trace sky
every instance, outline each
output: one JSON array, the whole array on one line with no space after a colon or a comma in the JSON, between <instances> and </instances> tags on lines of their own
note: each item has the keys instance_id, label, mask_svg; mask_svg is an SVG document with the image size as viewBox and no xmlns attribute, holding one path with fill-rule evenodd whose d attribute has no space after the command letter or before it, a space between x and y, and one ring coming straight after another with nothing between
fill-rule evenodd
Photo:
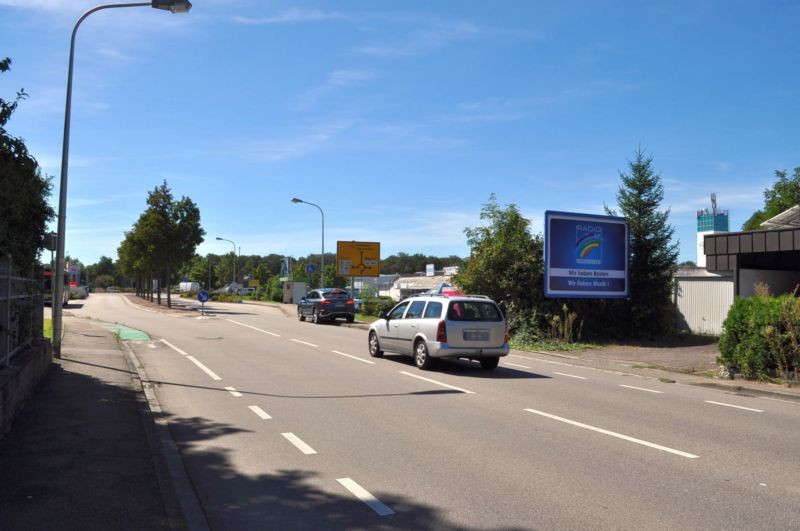
<instances>
[{"instance_id":1,"label":"sky","mask_svg":"<svg viewBox=\"0 0 800 531\"><path fill-rule=\"evenodd\" d=\"M80 26L76 38L66 217L66 254L92 265L103 255L116 259L118 246L146 207L147 193L166 180L176 198L188 196L198 205L206 235L197 253L277 254L298 257L321 251L321 215L317 207L290 202L293 196L318 205L324 213L325 252L335 252L337 241L380 242L382 257L398 253L469 256L464 228L481 226L480 211L494 193L500 206L514 204L531 223L532 233L542 233L545 210L603 214L605 205L615 207L620 178L639 147L651 156L664 185L663 209L669 209L681 260L696 260L696 210L708 207L713 192L720 208L729 210L733 231L763 205L763 191L775 182L774 171L800 167L800 42L797 38L800 4L794 0L588 1L556 0L361 1L193 0L193 10L180 16L147 7L108 9L91 14ZM22 87L28 95L7 124L8 133L21 138L55 185L50 201L57 210L70 34L78 18L97 3L83 0L0 0L0 57L12 58L12 70L0 76L0 97L10 101Z\"/></svg>"}]
</instances>

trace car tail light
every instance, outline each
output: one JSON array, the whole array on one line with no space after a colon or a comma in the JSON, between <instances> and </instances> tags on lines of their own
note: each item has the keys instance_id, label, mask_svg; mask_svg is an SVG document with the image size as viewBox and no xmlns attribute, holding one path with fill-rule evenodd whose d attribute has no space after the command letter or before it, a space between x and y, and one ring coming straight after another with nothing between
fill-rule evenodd
<instances>
[{"instance_id":1,"label":"car tail light","mask_svg":"<svg viewBox=\"0 0 800 531\"><path fill-rule=\"evenodd\" d=\"M331 304L332 303L328 300L322 300L320 303L321 306L326 306Z\"/></svg>"},{"instance_id":2,"label":"car tail light","mask_svg":"<svg viewBox=\"0 0 800 531\"><path fill-rule=\"evenodd\" d=\"M348 299L346 302L346 304L355 304L354 299Z\"/></svg>"},{"instance_id":3,"label":"car tail light","mask_svg":"<svg viewBox=\"0 0 800 531\"><path fill-rule=\"evenodd\" d=\"M447 336L446 325L445 320L440 320L438 325L436 337L436 341L442 343L447 343Z\"/></svg>"},{"instance_id":4,"label":"car tail light","mask_svg":"<svg viewBox=\"0 0 800 531\"><path fill-rule=\"evenodd\" d=\"M509 326L507 321L505 324L504 338L504 342L507 343L510 341L509 332Z\"/></svg>"}]
</instances>

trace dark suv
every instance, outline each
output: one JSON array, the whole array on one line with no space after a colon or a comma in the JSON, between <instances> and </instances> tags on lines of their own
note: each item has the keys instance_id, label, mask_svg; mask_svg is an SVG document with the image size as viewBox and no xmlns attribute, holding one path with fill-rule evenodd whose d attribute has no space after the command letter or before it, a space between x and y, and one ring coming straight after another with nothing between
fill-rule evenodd
<instances>
[{"instance_id":1,"label":"dark suv","mask_svg":"<svg viewBox=\"0 0 800 531\"><path fill-rule=\"evenodd\" d=\"M315 323L319 323L326 319L332 321L338 318L345 318L348 323L352 323L355 319L355 308L354 299L350 296L348 292L337 288L320 288L310 292L302 299L298 302L297 309L297 316L300 321L304 321L308 318Z\"/></svg>"}]
</instances>

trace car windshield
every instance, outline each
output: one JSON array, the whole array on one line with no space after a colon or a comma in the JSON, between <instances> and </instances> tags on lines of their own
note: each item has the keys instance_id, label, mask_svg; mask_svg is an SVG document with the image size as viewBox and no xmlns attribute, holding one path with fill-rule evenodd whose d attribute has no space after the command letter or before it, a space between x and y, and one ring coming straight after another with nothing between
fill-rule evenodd
<instances>
[{"instance_id":1,"label":"car windshield","mask_svg":"<svg viewBox=\"0 0 800 531\"><path fill-rule=\"evenodd\" d=\"M448 319L452 321L502 321L503 317L498 307L492 301L455 301L451 303L448 313Z\"/></svg>"}]
</instances>

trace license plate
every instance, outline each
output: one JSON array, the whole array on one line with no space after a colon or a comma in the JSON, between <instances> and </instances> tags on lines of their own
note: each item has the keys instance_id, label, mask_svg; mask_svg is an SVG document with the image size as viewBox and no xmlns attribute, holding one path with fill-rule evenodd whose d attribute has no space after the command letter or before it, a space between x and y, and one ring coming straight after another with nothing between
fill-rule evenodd
<instances>
[{"instance_id":1,"label":"license plate","mask_svg":"<svg viewBox=\"0 0 800 531\"><path fill-rule=\"evenodd\" d=\"M490 337L489 330L463 330L463 339L466 341L488 341Z\"/></svg>"}]
</instances>

